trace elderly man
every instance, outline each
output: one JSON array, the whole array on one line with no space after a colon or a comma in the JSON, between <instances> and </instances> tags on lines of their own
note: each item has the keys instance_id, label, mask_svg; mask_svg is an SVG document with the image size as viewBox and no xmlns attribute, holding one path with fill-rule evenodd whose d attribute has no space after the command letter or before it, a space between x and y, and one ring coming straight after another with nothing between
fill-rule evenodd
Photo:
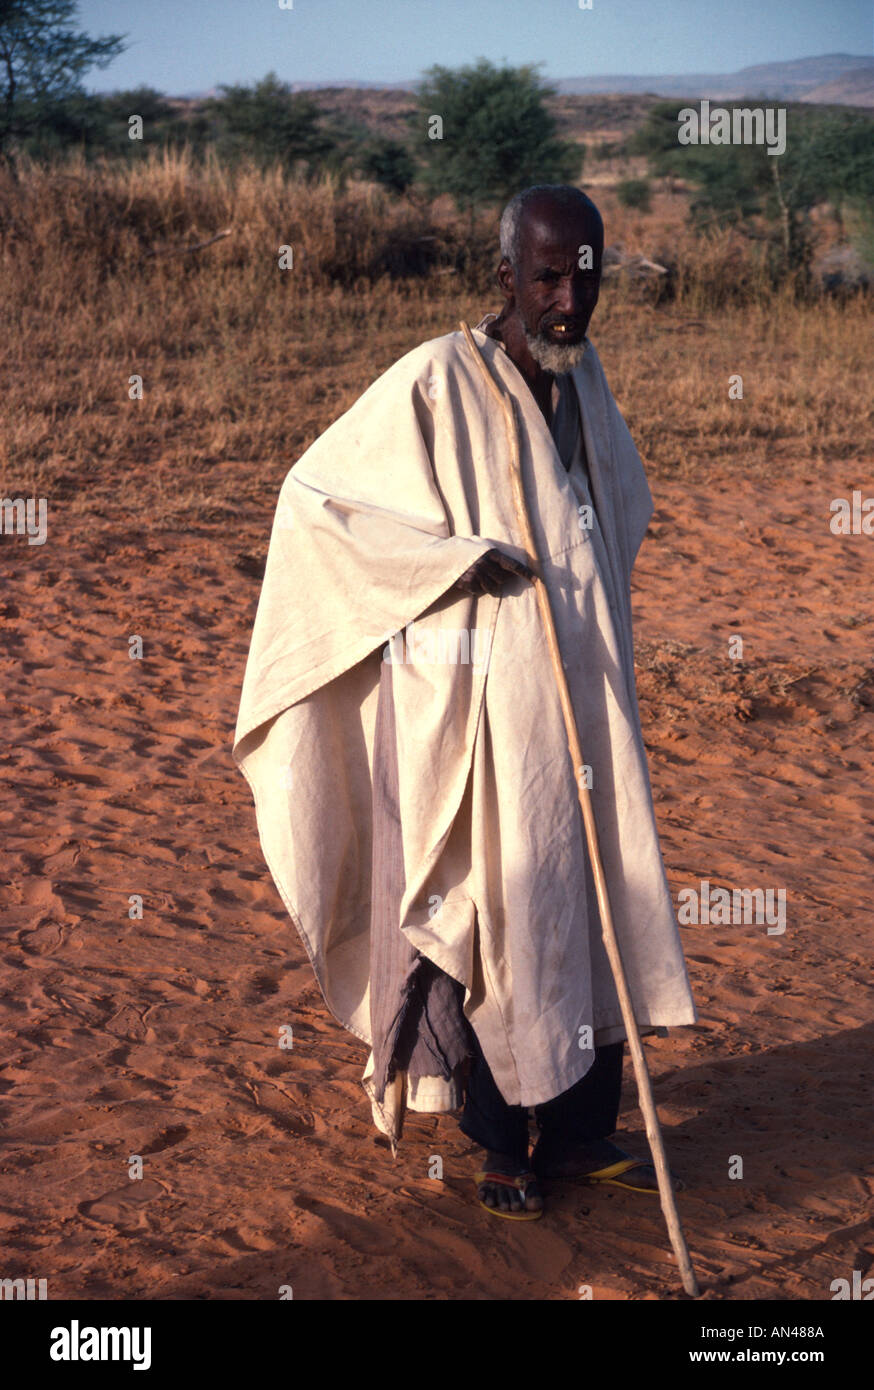
<instances>
[{"instance_id":1,"label":"elderly man","mask_svg":"<svg viewBox=\"0 0 874 1390\"><path fill-rule=\"evenodd\" d=\"M405 1110L462 1110L460 1127L485 1153L475 1180L480 1203L495 1215L527 1221L543 1214L539 1178L574 1178L657 1192L653 1168L610 1142L619 1111L624 1027L604 947L575 784L580 777L589 785L617 936L641 1032L694 1022L696 1016L658 843L635 693L629 575L653 508L643 469L586 332L599 295L604 226L593 202L577 188L544 185L517 194L502 215L499 280L505 307L473 330L481 362L459 331L424 344L396 363L302 457L282 487L244 684L233 754L253 788L265 857L335 1016L372 1048L363 1080L376 1123L397 1150ZM504 420L482 377L483 365L513 403L523 484L587 765L571 767L548 649L513 508ZM539 1133L529 1157L530 1110Z\"/></svg>"}]
</instances>

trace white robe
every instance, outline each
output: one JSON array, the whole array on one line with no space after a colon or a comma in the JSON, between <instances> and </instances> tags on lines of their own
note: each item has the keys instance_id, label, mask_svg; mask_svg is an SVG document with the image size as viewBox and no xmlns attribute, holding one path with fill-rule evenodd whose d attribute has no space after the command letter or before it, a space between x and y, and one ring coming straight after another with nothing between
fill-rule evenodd
<instances>
[{"instance_id":1,"label":"white robe","mask_svg":"<svg viewBox=\"0 0 874 1390\"><path fill-rule=\"evenodd\" d=\"M460 331L421 345L394 364L302 456L281 489L241 700L233 754L252 787L265 859L312 962L327 1005L344 1026L369 1043L370 778L379 665L391 636L406 627L414 660L392 662L406 885L398 924L415 948L464 985L464 1009L507 1103L534 1106L566 1090L592 1066L594 1048L626 1035L600 931L577 794L553 672L532 584L513 577L498 598L449 592L462 571L493 545L524 559L512 504L504 420ZM578 497L532 394L502 347L475 329L491 372L515 402L524 487L580 734L616 930L640 1029L692 1023L697 1019L659 848L634 684L629 585L632 565L652 512L652 500L637 452L608 387L592 343L573 376L582 415L591 486L601 530L600 565L589 532L579 524ZM443 1109L458 1097L420 1082L424 1108ZM469 641L473 661L452 661L458 641Z\"/></svg>"}]
</instances>

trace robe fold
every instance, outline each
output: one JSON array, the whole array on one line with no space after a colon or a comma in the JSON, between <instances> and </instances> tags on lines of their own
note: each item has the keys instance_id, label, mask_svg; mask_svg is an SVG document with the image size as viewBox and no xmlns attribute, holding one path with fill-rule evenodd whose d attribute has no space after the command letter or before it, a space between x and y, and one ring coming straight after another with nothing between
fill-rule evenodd
<instances>
[{"instance_id":1,"label":"robe fold","mask_svg":"<svg viewBox=\"0 0 874 1390\"><path fill-rule=\"evenodd\" d=\"M643 467L591 343L573 375L598 528L597 546L578 502L589 493L569 476L528 386L499 343L473 330L494 378L514 400L524 488L587 766L572 768L546 639L531 582L509 577L501 595L475 598L451 589L464 570L494 545L524 561L513 505L504 420L460 331L424 343L395 363L301 456L281 488L246 670L233 753L253 792L264 857L311 960L327 1005L344 1027L371 1044L369 999L373 748L381 670L390 665L403 845L403 881L397 924L411 946L463 987L465 1012L506 1102L534 1106L570 1088L591 1066L595 1047L626 1036L601 933L574 779L588 778L616 930L641 1030L695 1022L695 1010L658 842L634 683L629 576L653 509ZM420 1081L424 1108L444 1109L438 1094ZM391 1131L395 1121L374 1105L374 1117Z\"/></svg>"}]
</instances>

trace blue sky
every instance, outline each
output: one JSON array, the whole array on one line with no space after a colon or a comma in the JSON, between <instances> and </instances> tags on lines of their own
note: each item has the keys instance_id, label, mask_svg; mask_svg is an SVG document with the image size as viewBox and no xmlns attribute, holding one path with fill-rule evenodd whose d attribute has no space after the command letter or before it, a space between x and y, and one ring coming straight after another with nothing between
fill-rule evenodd
<instances>
[{"instance_id":1,"label":"blue sky","mask_svg":"<svg viewBox=\"0 0 874 1390\"><path fill-rule=\"evenodd\" d=\"M147 84L171 95L206 90L222 83L255 81L272 68L286 81L360 80L394 82L415 78L432 62L456 66L484 55L496 62L542 61L546 78L622 73L728 72L751 64L838 52L872 54L872 0L655 0L593 0L592 10L580 10L578 0L293 0L292 10L280 10L278 0L79 0L81 25L91 34L126 33L129 50L107 69L91 71L87 85L97 91Z\"/></svg>"}]
</instances>

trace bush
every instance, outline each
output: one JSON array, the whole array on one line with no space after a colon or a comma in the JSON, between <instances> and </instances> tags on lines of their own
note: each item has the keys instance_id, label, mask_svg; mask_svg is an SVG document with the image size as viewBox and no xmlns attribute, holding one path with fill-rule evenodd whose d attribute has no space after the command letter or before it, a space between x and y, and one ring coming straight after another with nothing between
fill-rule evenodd
<instances>
[{"instance_id":1,"label":"bush","mask_svg":"<svg viewBox=\"0 0 874 1390\"><path fill-rule=\"evenodd\" d=\"M415 175L415 166L409 150L400 141L389 139L378 139L365 145L358 162L358 170L364 178L372 180L395 193L403 193L413 182Z\"/></svg>"},{"instance_id":2,"label":"bush","mask_svg":"<svg viewBox=\"0 0 874 1390\"><path fill-rule=\"evenodd\" d=\"M651 191L649 181L643 178L630 178L619 183L616 190L618 200L623 206L645 212L649 212L651 208Z\"/></svg>"},{"instance_id":3,"label":"bush","mask_svg":"<svg viewBox=\"0 0 874 1390\"><path fill-rule=\"evenodd\" d=\"M538 183L565 183L579 176L585 150L558 139L556 121L544 102L555 92L540 81L534 66L498 68L482 58L476 65L452 70L438 65L429 69L418 93L418 113L415 126L420 136L424 167L421 180L432 195L450 193L459 207L471 210L491 202L505 202L520 189ZM439 135L431 139L430 124L440 121Z\"/></svg>"}]
</instances>

